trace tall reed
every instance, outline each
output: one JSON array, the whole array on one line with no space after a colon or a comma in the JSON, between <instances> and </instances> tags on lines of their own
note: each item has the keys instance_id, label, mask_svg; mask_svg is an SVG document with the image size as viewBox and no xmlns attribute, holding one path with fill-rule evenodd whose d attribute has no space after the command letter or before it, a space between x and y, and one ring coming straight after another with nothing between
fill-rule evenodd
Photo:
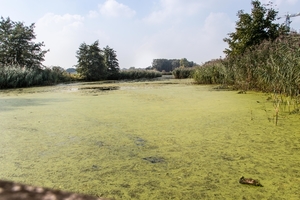
<instances>
[{"instance_id":1,"label":"tall reed","mask_svg":"<svg viewBox=\"0 0 300 200\"><path fill-rule=\"evenodd\" d=\"M228 76L231 77L236 87L241 88L247 86L247 89L257 89L266 92L279 93L294 97L299 96L300 86L300 38L299 34L292 34L280 37L276 40L272 42L270 41L266 41L261 44L250 49L241 56L226 58L223 62L228 72Z\"/></svg>"},{"instance_id":2,"label":"tall reed","mask_svg":"<svg viewBox=\"0 0 300 200\"><path fill-rule=\"evenodd\" d=\"M221 59L216 59L218 60L213 60L206 63L196 68L192 76L196 83L201 84L226 84L231 83L231 82L228 77L228 73Z\"/></svg>"},{"instance_id":3,"label":"tall reed","mask_svg":"<svg viewBox=\"0 0 300 200\"><path fill-rule=\"evenodd\" d=\"M195 68L193 67L181 67L174 69L172 72L172 73L174 77L174 78L179 79L181 79L192 78L195 71Z\"/></svg>"},{"instance_id":4,"label":"tall reed","mask_svg":"<svg viewBox=\"0 0 300 200\"><path fill-rule=\"evenodd\" d=\"M24 67L17 65L2 65L4 66L0 66L0 89L9 88L29 87L32 86L47 85L58 84L56 83L71 81L72 79L62 68L54 67L52 69L48 68L41 69L39 68L30 68Z\"/></svg>"}]
</instances>

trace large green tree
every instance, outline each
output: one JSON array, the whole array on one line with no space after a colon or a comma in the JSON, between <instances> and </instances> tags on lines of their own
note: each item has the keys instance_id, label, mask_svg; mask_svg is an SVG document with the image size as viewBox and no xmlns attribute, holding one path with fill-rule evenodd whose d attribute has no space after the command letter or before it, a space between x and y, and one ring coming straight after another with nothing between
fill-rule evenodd
<instances>
[{"instance_id":1,"label":"large green tree","mask_svg":"<svg viewBox=\"0 0 300 200\"><path fill-rule=\"evenodd\" d=\"M116 53L116 51L108 46L107 46L103 49L104 55L104 62L106 66L108 75L107 73L109 79L118 79L119 70L120 70L118 61Z\"/></svg>"},{"instance_id":2,"label":"large green tree","mask_svg":"<svg viewBox=\"0 0 300 200\"><path fill-rule=\"evenodd\" d=\"M251 3L252 5L252 9L250 14L246 13L242 10L238 11L237 15L239 19L236 23L236 31L232 33L228 33L229 37L223 40L228 43L229 47L224 51L228 56L233 55L241 55L248 49L254 46L259 44L265 40L273 40L277 38L280 34L286 31L283 25L280 25L274 22L278 13L277 11L272 8L272 5L268 8L261 4L261 2L257 0L253 0Z\"/></svg>"},{"instance_id":3,"label":"large green tree","mask_svg":"<svg viewBox=\"0 0 300 200\"><path fill-rule=\"evenodd\" d=\"M94 44L88 45L86 43L82 43L80 46L76 56L78 60L77 68L76 69L77 71L85 80L90 81L96 81L106 79L107 75L107 68L104 61L104 55L102 50L100 49L98 40L93 43Z\"/></svg>"},{"instance_id":4,"label":"large green tree","mask_svg":"<svg viewBox=\"0 0 300 200\"><path fill-rule=\"evenodd\" d=\"M25 26L23 22L15 22L8 18L5 19L1 16L0 27L0 63L2 66L7 65L17 64L21 66L25 66L29 68L37 68L41 67L44 60L44 55L50 50L43 50L44 43L42 42L36 43L32 40L36 39L36 36L34 32L35 25L33 23L29 26Z\"/></svg>"}]
</instances>

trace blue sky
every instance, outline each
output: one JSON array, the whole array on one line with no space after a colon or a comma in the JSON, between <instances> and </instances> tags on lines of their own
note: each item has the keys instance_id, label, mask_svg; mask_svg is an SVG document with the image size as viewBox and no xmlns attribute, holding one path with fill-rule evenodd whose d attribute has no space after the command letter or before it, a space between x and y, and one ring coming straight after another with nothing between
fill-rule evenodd
<instances>
[{"instance_id":1,"label":"blue sky","mask_svg":"<svg viewBox=\"0 0 300 200\"><path fill-rule=\"evenodd\" d=\"M121 69L131 67L144 68L150 66L153 59L158 58L176 59L185 58L200 64L209 60L223 56L223 50L228 46L223 41L227 34L234 31L238 9L250 13L252 0L128 0L11 0L0 0L0 16L9 17L14 21L21 21L28 25L35 23L36 41L44 41L46 49L50 49L45 58L44 66L60 66L67 69L77 64L76 52L82 42L90 44L99 39L101 49L107 45L116 50ZM293 14L300 12L300 0L273 0L275 7L279 12L279 17L288 13ZM292 18L291 27L300 32L300 16ZM261 3L266 3L270 0L262 0ZM284 19L277 21L283 23Z\"/></svg>"}]
</instances>

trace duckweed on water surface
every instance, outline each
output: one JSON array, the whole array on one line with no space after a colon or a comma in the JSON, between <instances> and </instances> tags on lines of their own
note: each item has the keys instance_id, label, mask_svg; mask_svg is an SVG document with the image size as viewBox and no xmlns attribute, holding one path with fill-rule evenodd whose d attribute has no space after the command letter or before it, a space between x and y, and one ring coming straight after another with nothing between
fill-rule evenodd
<instances>
[{"instance_id":1,"label":"duckweed on water surface","mask_svg":"<svg viewBox=\"0 0 300 200\"><path fill-rule=\"evenodd\" d=\"M113 87L117 90L98 90L96 84L82 84L10 90L0 91L0 130L1 134L0 147L0 179L10 180L35 185L119 199L300 199L299 185L300 181L300 147L299 114L279 113L278 126L274 125L274 109L266 94L250 92L246 94L237 94L237 91L214 91L212 86L203 86L187 84L186 80L171 80L164 82L115 83L99 84L105 88ZM240 176L258 178L264 187L256 187L239 184ZM173 82L177 84L164 84Z\"/></svg>"}]
</instances>

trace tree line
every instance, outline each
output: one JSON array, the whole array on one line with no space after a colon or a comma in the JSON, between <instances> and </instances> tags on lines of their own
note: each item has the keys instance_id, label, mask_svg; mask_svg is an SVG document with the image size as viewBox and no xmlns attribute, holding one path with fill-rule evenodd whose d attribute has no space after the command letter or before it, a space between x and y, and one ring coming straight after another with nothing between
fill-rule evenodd
<instances>
[{"instance_id":1,"label":"tree line","mask_svg":"<svg viewBox=\"0 0 300 200\"><path fill-rule=\"evenodd\" d=\"M162 72L171 72L177 68L181 67L184 68L189 68L193 67L198 66L198 64L193 62L194 61L189 61L185 58L181 58L183 59L153 59L152 64L152 66L147 68L147 69L151 69L156 70Z\"/></svg>"},{"instance_id":2,"label":"tree line","mask_svg":"<svg viewBox=\"0 0 300 200\"><path fill-rule=\"evenodd\" d=\"M98 40L91 44L81 43L76 53L77 62L76 67L76 75L71 74L59 66L47 67L42 64L46 54L50 50L44 49L45 45L44 42L35 42L36 36L34 30L36 24L33 23L27 27L23 22L15 22L8 18L1 17L0 24L0 88L7 88L26 87L38 85L47 85L56 84L60 82L77 81L83 80L86 81L96 81L110 79L132 79L145 77L145 78L161 76L161 73L150 71L143 72L139 70L120 71L119 65L116 52L114 49L108 46L100 49Z\"/></svg>"}]
</instances>

